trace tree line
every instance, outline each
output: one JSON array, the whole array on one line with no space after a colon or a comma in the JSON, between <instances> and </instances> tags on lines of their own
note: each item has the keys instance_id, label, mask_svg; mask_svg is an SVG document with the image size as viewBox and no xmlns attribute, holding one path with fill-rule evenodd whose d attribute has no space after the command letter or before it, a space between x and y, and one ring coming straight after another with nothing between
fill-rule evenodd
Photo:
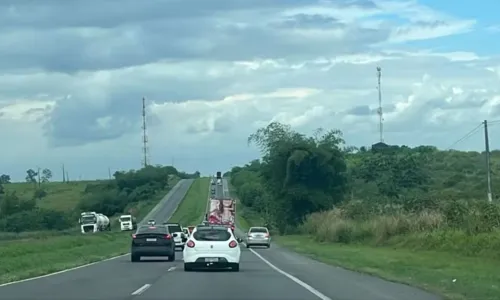
<instances>
[{"instance_id":1,"label":"tree line","mask_svg":"<svg viewBox=\"0 0 500 300\"><path fill-rule=\"evenodd\" d=\"M282 233L293 232L304 228L304 222L311 224L311 215L318 219L318 212L336 211L328 217L352 221L368 220L382 216L399 216L403 219L432 213L442 219L441 225L461 229L471 233L488 232L500 226L500 212L498 204L486 202L486 168L484 154L475 152L441 151L432 146L409 147L380 144L358 148L346 145L341 131L319 129L310 136L295 131L289 126L275 122L258 130L248 138L249 143L258 146L263 156L243 166L233 168L225 174L233 185L242 204L261 215L266 222ZM493 166L498 166L500 156L498 151L493 151ZM494 175L493 186L499 186L500 180ZM497 175L500 170L494 168L493 173ZM330 223L334 221L321 220Z\"/></svg>"},{"instance_id":2,"label":"tree line","mask_svg":"<svg viewBox=\"0 0 500 300\"><path fill-rule=\"evenodd\" d=\"M131 208L145 201L151 200L156 194L163 191L167 188L171 187L173 178L198 178L201 174L197 172L190 174L179 171L173 167L157 165L158 166L148 166L139 170L121 171L114 172L112 180L104 180L88 183L77 206L73 211L67 212L57 211L40 207L39 204L47 194L44 184L50 181L52 173L47 168L38 173L31 169L27 171L26 181L35 185L31 199L23 199L17 195L15 191L9 192L3 186L11 183L10 176L5 174L0 175L0 231L13 232L48 230L62 230L74 227L79 216L82 211L94 211L102 213L108 216L129 212Z\"/></svg>"}]
</instances>

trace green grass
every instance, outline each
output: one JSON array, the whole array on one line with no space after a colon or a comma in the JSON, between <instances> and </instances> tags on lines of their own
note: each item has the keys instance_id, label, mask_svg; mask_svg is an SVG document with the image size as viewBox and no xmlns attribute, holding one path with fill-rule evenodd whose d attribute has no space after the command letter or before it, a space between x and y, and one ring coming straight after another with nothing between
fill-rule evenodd
<instances>
[{"instance_id":1,"label":"green grass","mask_svg":"<svg viewBox=\"0 0 500 300\"><path fill-rule=\"evenodd\" d=\"M3 283L46 274L82 265L118 255L127 253L130 246L130 239L129 234L118 232L116 233L102 233L91 235L50 237L45 239L31 240L27 242L8 242L0 243L0 257L2 257L2 262L0 265L0 283Z\"/></svg>"},{"instance_id":2,"label":"green grass","mask_svg":"<svg viewBox=\"0 0 500 300\"><path fill-rule=\"evenodd\" d=\"M38 205L43 208L51 209L61 211L71 211L76 207L82 196L87 184L97 182L95 181L75 181L70 183L54 182L42 183L42 187L47 191L47 196L40 200L39 199ZM7 192L16 192L16 195L22 199L32 199L36 186L30 183L11 183L9 184L4 184L4 187Z\"/></svg>"},{"instance_id":3,"label":"green grass","mask_svg":"<svg viewBox=\"0 0 500 300\"><path fill-rule=\"evenodd\" d=\"M202 178L196 179L195 180L188 191L184 199L179 206L169 221L179 223L184 226L195 225L201 222L202 218L205 213L208 198L210 178L206 177Z\"/></svg>"},{"instance_id":4,"label":"green grass","mask_svg":"<svg viewBox=\"0 0 500 300\"><path fill-rule=\"evenodd\" d=\"M330 264L370 274L393 281L400 282L423 288L443 295L448 299L458 300L467 299L487 300L500 299L500 261L492 259L459 256L452 253L432 251L413 251L405 248L385 247L373 247L361 245L348 245L332 243L319 243L307 236L282 236L274 238L277 243L305 255Z\"/></svg>"},{"instance_id":5,"label":"green grass","mask_svg":"<svg viewBox=\"0 0 500 300\"><path fill-rule=\"evenodd\" d=\"M66 232L52 232L21 233L22 239L12 240L0 240L0 256L2 260L0 267L0 284L3 283L46 274L78 266L127 253L130 247L130 232L104 232L88 235L83 235L78 231L70 230ZM151 210L168 191L166 190L158 193L157 197L149 201L143 202L136 207L139 220ZM198 210L193 210L191 216L185 212L183 214L184 218L193 219L201 217ZM171 218L180 218L177 214L182 213L179 209ZM206 196L199 202L204 206L207 200ZM204 191L208 194L208 182ZM115 221L112 226L117 227Z\"/></svg>"}]
</instances>

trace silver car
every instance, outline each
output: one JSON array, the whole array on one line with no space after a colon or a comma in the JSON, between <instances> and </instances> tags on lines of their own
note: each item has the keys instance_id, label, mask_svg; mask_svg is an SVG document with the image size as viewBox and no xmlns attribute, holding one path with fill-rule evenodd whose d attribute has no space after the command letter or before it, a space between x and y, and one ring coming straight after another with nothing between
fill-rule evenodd
<instances>
[{"instance_id":1,"label":"silver car","mask_svg":"<svg viewBox=\"0 0 500 300\"><path fill-rule=\"evenodd\" d=\"M266 246L268 249L271 245L271 239L269 231L266 227L251 227L248 232L247 236L246 247L249 248L252 246Z\"/></svg>"}]
</instances>

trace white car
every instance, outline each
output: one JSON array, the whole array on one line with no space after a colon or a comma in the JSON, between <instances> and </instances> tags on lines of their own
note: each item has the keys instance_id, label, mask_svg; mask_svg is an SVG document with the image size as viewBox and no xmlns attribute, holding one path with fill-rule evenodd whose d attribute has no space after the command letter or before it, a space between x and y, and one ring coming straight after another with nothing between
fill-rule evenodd
<instances>
[{"instance_id":1,"label":"white car","mask_svg":"<svg viewBox=\"0 0 500 300\"><path fill-rule=\"evenodd\" d=\"M196 269L225 269L229 268L233 271L238 272L239 270L241 251L238 241L230 229L224 226L199 226L194 229L183 250L184 270L189 271Z\"/></svg>"},{"instance_id":2,"label":"white car","mask_svg":"<svg viewBox=\"0 0 500 300\"><path fill-rule=\"evenodd\" d=\"M184 233L182 227L179 223L164 223L168 228L168 229L171 235L172 234L175 245L175 248L181 248L183 251L187 237Z\"/></svg>"},{"instance_id":3,"label":"white car","mask_svg":"<svg viewBox=\"0 0 500 300\"><path fill-rule=\"evenodd\" d=\"M187 227L183 227L182 230L186 238L189 238L190 237L190 233L188 228Z\"/></svg>"}]
</instances>

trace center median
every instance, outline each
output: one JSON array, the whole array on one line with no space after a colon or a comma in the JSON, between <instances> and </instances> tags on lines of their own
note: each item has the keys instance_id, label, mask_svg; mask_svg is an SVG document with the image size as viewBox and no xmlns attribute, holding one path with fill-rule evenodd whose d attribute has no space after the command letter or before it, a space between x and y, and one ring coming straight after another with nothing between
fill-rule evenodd
<instances>
[{"instance_id":1,"label":"center median","mask_svg":"<svg viewBox=\"0 0 500 300\"><path fill-rule=\"evenodd\" d=\"M43 275L99 261L128 253L130 249L130 232L114 232L108 233L100 232L95 234L46 237L41 239L0 242L0 256L2 260L0 267L0 284ZM170 219L170 222L178 222L185 226L195 224L200 221L205 211L209 180L208 178L200 178L195 180L179 206Z\"/></svg>"}]
</instances>

